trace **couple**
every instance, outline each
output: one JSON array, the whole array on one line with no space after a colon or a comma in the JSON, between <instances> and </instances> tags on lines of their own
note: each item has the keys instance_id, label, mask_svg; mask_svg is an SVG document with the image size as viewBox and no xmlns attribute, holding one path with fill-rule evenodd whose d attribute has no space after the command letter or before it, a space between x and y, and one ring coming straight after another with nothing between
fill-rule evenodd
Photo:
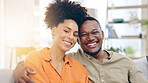
<instances>
[{"instance_id":1,"label":"couple","mask_svg":"<svg viewBox=\"0 0 148 83\"><path fill-rule=\"evenodd\" d=\"M51 48L45 48L40 51L36 52L33 52L28 55L24 63L25 68L24 66L23 68L22 63L18 64L18 65L14 71L14 75L16 83L30 83L33 81L32 80L37 83L47 83L51 82L58 83L64 82L65 83L73 83L71 82L85 83L89 82L88 79L88 72L89 74L89 79L91 83L148 83L148 82L140 71L138 70L133 62L125 56L118 54L119 53L110 52L103 50L102 51L102 46L104 35L103 30L102 32L100 24L95 18L91 17L84 17L87 15L86 12L85 8L82 7L77 4L75 6L74 3L65 1L67 2L57 2L48 7L47 9L45 20L47 26L51 28L53 39L53 44ZM64 53L73 47L77 40L77 36L78 38L78 42L80 45L82 49L79 49L76 53L72 53L68 54L69 58ZM35 71L35 75L34 73L30 71L30 67ZM83 66L79 63L80 61L83 65Z\"/></svg>"}]
</instances>

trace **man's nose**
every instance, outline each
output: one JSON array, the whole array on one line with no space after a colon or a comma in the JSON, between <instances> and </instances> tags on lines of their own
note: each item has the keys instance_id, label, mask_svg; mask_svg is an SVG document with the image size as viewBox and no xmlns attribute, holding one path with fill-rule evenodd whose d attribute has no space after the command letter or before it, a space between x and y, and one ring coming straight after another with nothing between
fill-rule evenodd
<instances>
[{"instance_id":1,"label":"man's nose","mask_svg":"<svg viewBox=\"0 0 148 83\"><path fill-rule=\"evenodd\" d=\"M90 33L87 37L87 40L90 41L94 40L94 36L91 34Z\"/></svg>"}]
</instances>

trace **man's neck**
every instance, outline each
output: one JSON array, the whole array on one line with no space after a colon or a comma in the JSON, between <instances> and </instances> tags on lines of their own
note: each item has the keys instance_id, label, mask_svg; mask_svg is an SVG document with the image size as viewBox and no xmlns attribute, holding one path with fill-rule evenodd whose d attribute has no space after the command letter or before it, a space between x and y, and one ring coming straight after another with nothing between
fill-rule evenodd
<instances>
[{"instance_id":1,"label":"man's neck","mask_svg":"<svg viewBox=\"0 0 148 83\"><path fill-rule=\"evenodd\" d=\"M106 51L101 50L97 55L93 55L93 57L99 61L99 63L102 63L104 58L105 58L109 57L108 53L104 52Z\"/></svg>"}]
</instances>

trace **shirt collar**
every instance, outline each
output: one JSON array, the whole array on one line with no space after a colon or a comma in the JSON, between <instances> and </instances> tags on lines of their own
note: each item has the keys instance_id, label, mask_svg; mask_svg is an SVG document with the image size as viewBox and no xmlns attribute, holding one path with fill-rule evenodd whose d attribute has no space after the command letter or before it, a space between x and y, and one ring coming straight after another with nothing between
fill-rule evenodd
<instances>
[{"instance_id":1,"label":"shirt collar","mask_svg":"<svg viewBox=\"0 0 148 83\"><path fill-rule=\"evenodd\" d=\"M69 57L65 55L64 57L65 61L64 64L69 64L70 66L71 67L72 67L72 63L69 58Z\"/></svg>"},{"instance_id":2,"label":"shirt collar","mask_svg":"<svg viewBox=\"0 0 148 83\"><path fill-rule=\"evenodd\" d=\"M79 49L79 52L83 55L87 55L85 56L89 59L93 59L94 57L85 53L82 49ZM104 59L110 60L112 58L113 54L113 52L111 51L102 50L109 54L109 57L108 57Z\"/></svg>"},{"instance_id":3,"label":"shirt collar","mask_svg":"<svg viewBox=\"0 0 148 83\"><path fill-rule=\"evenodd\" d=\"M50 62L52 60L48 52L48 50L51 48L46 47L44 48L40 51L40 52L42 56L42 57L45 61L49 61ZM70 64L68 65L72 66L72 62L70 61L69 56L68 58L65 54L64 58L65 62L64 60L64 64Z\"/></svg>"},{"instance_id":4,"label":"shirt collar","mask_svg":"<svg viewBox=\"0 0 148 83\"><path fill-rule=\"evenodd\" d=\"M43 48L40 52L42 56L42 58L46 61L51 61L51 58L48 52L49 48L48 47L44 47L46 48Z\"/></svg>"},{"instance_id":5,"label":"shirt collar","mask_svg":"<svg viewBox=\"0 0 148 83\"><path fill-rule=\"evenodd\" d=\"M108 51L104 50L105 52L109 54L109 57L106 58L110 60L113 56L113 51Z\"/></svg>"}]
</instances>

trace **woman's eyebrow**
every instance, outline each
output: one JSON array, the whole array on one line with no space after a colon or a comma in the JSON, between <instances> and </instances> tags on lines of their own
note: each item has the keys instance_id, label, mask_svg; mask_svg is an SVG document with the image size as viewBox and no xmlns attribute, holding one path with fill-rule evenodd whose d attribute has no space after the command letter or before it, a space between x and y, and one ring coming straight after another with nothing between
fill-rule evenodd
<instances>
[{"instance_id":1,"label":"woman's eyebrow","mask_svg":"<svg viewBox=\"0 0 148 83\"><path fill-rule=\"evenodd\" d=\"M71 29L71 28L67 26L63 26L69 29L70 31Z\"/></svg>"},{"instance_id":2,"label":"woman's eyebrow","mask_svg":"<svg viewBox=\"0 0 148 83\"><path fill-rule=\"evenodd\" d=\"M75 33L78 33L78 31L75 31Z\"/></svg>"},{"instance_id":3,"label":"woman's eyebrow","mask_svg":"<svg viewBox=\"0 0 148 83\"><path fill-rule=\"evenodd\" d=\"M63 26L65 27L70 30L71 30L71 28L67 26ZM77 32L78 34L78 31L74 31Z\"/></svg>"}]
</instances>

